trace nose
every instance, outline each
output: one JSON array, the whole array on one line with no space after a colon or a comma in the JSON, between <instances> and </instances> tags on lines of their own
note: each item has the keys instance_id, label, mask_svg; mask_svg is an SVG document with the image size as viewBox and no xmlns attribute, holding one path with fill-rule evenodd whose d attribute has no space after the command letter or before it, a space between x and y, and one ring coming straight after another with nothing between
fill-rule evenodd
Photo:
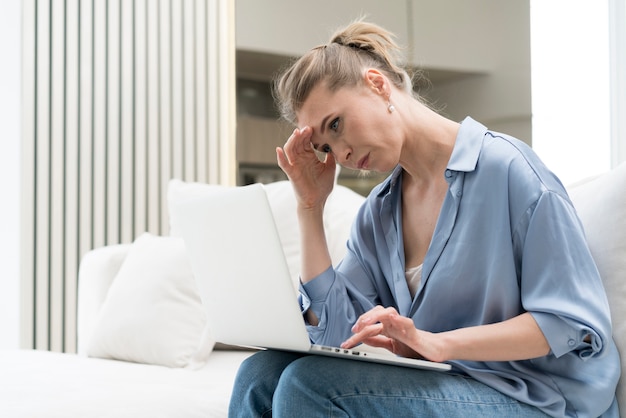
<instances>
[{"instance_id":1,"label":"nose","mask_svg":"<svg viewBox=\"0 0 626 418\"><path fill-rule=\"evenodd\" d=\"M349 161L352 154L352 150L348 147L342 147L339 149L334 149L333 152L335 159L339 164L346 165Z\"/></svg>"}]
</instances>

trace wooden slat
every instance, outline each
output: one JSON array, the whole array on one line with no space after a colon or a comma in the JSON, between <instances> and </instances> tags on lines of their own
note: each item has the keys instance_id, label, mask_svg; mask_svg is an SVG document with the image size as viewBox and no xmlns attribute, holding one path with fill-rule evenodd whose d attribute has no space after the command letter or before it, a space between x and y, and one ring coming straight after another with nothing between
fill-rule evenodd
<instances>
[{"instance_id":1,"label":"wooden slat","mask_svg":"<svg viewBox=\"0 0 626 418\"><path fill-rule=\"evenodd\" d=\"M107 75L107 13L107 0L94 0L94 56L93 119L92 139L93 143L92 154L92 228L92 246L96 248L106 245L106 159L107 152L106 137L107 91L106 87Z\"/></svg>"},{"instance_id":2,"label":"wooden slat","mask_svg":"<svg viewBox=\"0 0 626 418\"><path fill-rule=\"evenodd\" d=\"M92 246L93 237L92 230L93 221L92 216L92 204L93 188L92 179L93 137L94 131L93 118L94 104L93 100L94 78L94 67L93 63L94 57L93 45L94 39L94 10L91 2L80 1L80 55L80 90L79 94L80 106L79 135L80 139L79 144L79 206L77 223L79 231L79 260Z\"/></svg>"},{"instance_id":3,"label":"wooden slat","mask_svg":"<svg viewBox=\"0 0 626 418\"><path fill-rule=\"evenodd\" d=\"M158 28L159 19L158 10L159 4L153 1L149 2L146 1L147 25L147 75L146 79L147 89L146 99L147 103L147 138L149 145L147 159L148 163L147 170L147 194L147 207L151 209L147 213L147 229L156 234L162 234L160 221L161 217L160 154L161 145L159 131L159 84L158 58L159 46L158 41L159 37Z\"/></svg>"},{"instance_id":4,"label":"wooden slat","mask_svg":"<svg viewBox=\"0 0 626 418\"><path fill-rule=\"evenodd\" d=\"M171 121L172 125L172 164L173 162L172 177L180 179L184 179L184 152L185 138L183 124L184 101L183 68L183 16L182 12L183 0L171 0L171 57L172 61L171 74L172 85L171 88L172 117Z\"/></svg>"},{"instance_id":5,"label":"wooden slat","mask_svg":"<svg viewBox=\"0 0 626 418\"><path fill-rule=\"evenodd\" d=\"M121 189L120 194L121 216L120 220L121 234L121 242L132 242L134 231L134 214L133 201L135 193L134 140L135 108L134 85L134 14L133 1L121 1L121 103L121 122L119 135L121 143Z\"/></svg>"},{"instance_id":6,"label":"wooden slat","mask_svg":"<svg viewBox=\"0 0 626 418\"><path fill-rule=\"evenodd\" d=\"M36 131L34 164L35 168L35 228L34 241L35 251L33 263L36 267L34 282L35 290L34 347L38 349L49 349L49 273L50 269L49 258L49 233L50 193L48 181L50 174L50 80L51 75L50 56L50 11L48 2L41 2L37 3L37 58L36 75L37 79L36 98Z\"/></svg>"},{"instance_id":7,"label":"wooden slat","mask_svg":"<svg viewBox=\"0 0 626 418\"><path fill-rule=\"evenodd\" d=\"M146 55L147 51L146 20L146 4L144 0L135 0L134 26L135 48L134 58L135 62L134 82L135 102L135 156L134 160L135 172L134 217L135 222L134 237L139 235L147 230L147 104L147 93L146 89L147 75Z\"/></svg>"},{"instance_id":8,"label":"wooden slat","mask_svg":"<svg viewBox=\"0 0 626 418\"><path fill-rule=\"evenodd\" d=\"M169 233L169 221L167 207L167 196L166 189L168 180L173 177L172 147L173 137L172 132L173 128L171 120L172 116L172 78L171 27L171 0L160 0L158 12L159 16L159 36L158 40L159 48L159 126L161 149L160 165L161 169L160 177L161 185L161 199L160 203L162 208L161 220L161 229L165 234Z\"/></svg>"},{"instance_id":9,"label":"wooden slat","mask_svg":"<svg viewBox=\"0 0 626 418\"><path fill-rule=\"evenodd\" d=\"M104 155L106 168L105 212L106 220L106 244L112 244L119 243L121 234L120 221L120 185L123 180L120 167L120 98L121 85L120 68L121 43L120 28L120 2L115 0L108 0L107 5L107 32L106 71L106 123L105 127L106 155Z\"/></svg>"},{"instance_id":10,"label":"wooden slat","mask_svg":"<svg viewBox=\"0 0 626 418\"><path fill-rule=\"evenodd\" d=\"M65 246L63 250L64 262L64 275L63 334L63 352L76 352L76 314L78 262L78 220L79 158L79 99L79 15L78 0L66 0L66 54L65 63L66 75L65 104L65 196L64 213L65 217L64 228Z\"/></svg>"},{"instance_id":11,"label":"wooden slat","mask_svg":"<svg viewBox=\"0 0 626 418\"><path fill-rule=\"evenodd\" d=\"M192 1L182 1L182 8L182 67L183 107L182 111L183 135L184 147L183 164L184 180L193 181L197 178L196 173L196 129L195 125L196 115L196 85L194 76L196 63L194 34L195 32L195 3Z\"/></svg>"},{"instance_id":12,"label":"wooden slat","mask_svg":"<svg viewBox=\"0 0 626 418\"><path fill-rule=\"evenodd\" d=\"M207 118L208 154L207 158L208 162L208 182L215 183L219 181L220 172L219 165L219 157L220 153L219 138L220 133L218 128L219 116L219 107L220 101L218 89L219 78L218 75L219 67L218 63L219 55L219 25L218 2L208 2L207 11L207 21L206 25L208 58L207 63L207 75L208 79L207 86L208 105L207 106Z\"/></svg>"},{"instance_id":13,"label":"wooden slat","mask_svg":"<svg viewBox=\"0 0 626 418\"><path fill-rule=\"evenodd\" d=\"M195 0L195 26L194 38L195 42L195 67L194 78L196 86L195 91L196 96L195 101L196 110L195 117L196 147L196 181L204 183L208 181L207 172L207 121L207 75L206 71L207 57L206 21L207 7L207 3L202 0Z\"/></svg>"}]
</instances>

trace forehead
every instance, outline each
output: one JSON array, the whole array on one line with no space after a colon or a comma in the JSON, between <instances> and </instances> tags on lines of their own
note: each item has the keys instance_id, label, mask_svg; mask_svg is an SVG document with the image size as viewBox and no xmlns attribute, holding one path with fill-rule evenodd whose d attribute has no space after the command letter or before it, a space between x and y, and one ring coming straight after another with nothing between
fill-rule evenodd
<instances>
[{"instance_id":1,"label":"forehead","mask_svg":"<svg viewBox=\"0 0 626 418\"><path fill-rule=\"evenodd\" d=\"M333 98L337 92L332 92L327 88L326 83L322 83L313 88L298 111L296 113L298 127L310 126L318 122L330 108L333 102Z\"/></svg>"},{"instance_id":2,"label":"forehead","mask_svg":"<svg viewBox=\"0 0 626 418\"><path fill-rule=\"evenodd\" d=\"M298 127L301 128L305 126L316 126L323 118L332 113L340 111L348 106L357 96L358 87L343 87L333 91L329 90L325 82L313 88L301 107L296 113Z\"/></svg>"}]
</instances>

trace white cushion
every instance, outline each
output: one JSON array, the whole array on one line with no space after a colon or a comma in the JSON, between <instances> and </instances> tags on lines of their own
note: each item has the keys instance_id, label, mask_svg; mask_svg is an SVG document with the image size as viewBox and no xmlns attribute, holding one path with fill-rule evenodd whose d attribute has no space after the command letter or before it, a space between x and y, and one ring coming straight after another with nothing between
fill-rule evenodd
<instances>
[{"instance_id":1,"label":"white cushion","mask_svg":"<svg viewBox=\"0 0 626 418\"><path fill-rule=\"evenodd\" d=\"M347 187L335 183L334 189L327 200L324 212L324 223L329 251L334 266L345 257L347 249L346 243L349 237L351 228L355 217L358 211L364 202L365 198Z\"/></svg>"},{"instance_id":2,"label":"white cushion","mask_svg":"<svg viewBox=\"0 0 626 418\"><path fill-rule=\"evenodd\" d=\"M99 316L100 310L105 300L110 287L114 280L130 249L133 244L117 244L100 247L87 252L81 260L78 279L78 305L77 309L78 345L78 353L86 356L86 350L94 330L95 323Z\"/></svg>"},{"instance_id":3,"label":"white cushion","mask_svg":"<svg viewBox=\"0 0 626 418\"><path fill-rule=\"evenodd\" d=\"M626 385L623 380L626 373L626 162L613 170L600 176L569 186L568 191L584 227L589 246L602 278L609 300L613 325L613 333L622 361L622 378L619 383L617 392L620 410L626 412Z\"/></svg>"},{"instance_id":4,"label":"white cushion","mask_svg":"<svg viewBox=\"0 0 626 418\"><path fill-rule=\"evenodd\" d=\"M183 369L83 357L73 354L52 352L40 350L0 350L0 417L7 418L180 418L227 418L229 401L237 370L244 359L254 352L221 351L212 353L204 367L198 370Z\"/></svg>"},{"instance_id":5,"label":"white cushion","mask_svg":"<svg viewBox=\"0 0 626 418\"><path fill-rule=\"evenodd\" d=\"M182 239L173 237L159 237L145 232L134 241L108 292L95 324L86 351L88 356L167 366L197 368L205 362L212 350L214 345L207 327L206 315L201 302Z\"/></svg>"}]
</instances>

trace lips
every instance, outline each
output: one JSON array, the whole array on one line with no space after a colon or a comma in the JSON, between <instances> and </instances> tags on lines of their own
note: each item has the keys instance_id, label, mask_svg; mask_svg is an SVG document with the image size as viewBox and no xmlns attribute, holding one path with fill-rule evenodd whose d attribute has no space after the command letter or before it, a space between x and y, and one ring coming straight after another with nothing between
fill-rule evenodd
<instances>
[{"instance_id":1,"label":"lips","mask_svg":"<svg viewBox=\"0 0 626 418\"><path fill-rule=\"evenodd\" d=\"M369 152L368 154L359 160L357 164L357 168L361 170L366 170L369 162Z\"/></svg>"}]
</instances>

